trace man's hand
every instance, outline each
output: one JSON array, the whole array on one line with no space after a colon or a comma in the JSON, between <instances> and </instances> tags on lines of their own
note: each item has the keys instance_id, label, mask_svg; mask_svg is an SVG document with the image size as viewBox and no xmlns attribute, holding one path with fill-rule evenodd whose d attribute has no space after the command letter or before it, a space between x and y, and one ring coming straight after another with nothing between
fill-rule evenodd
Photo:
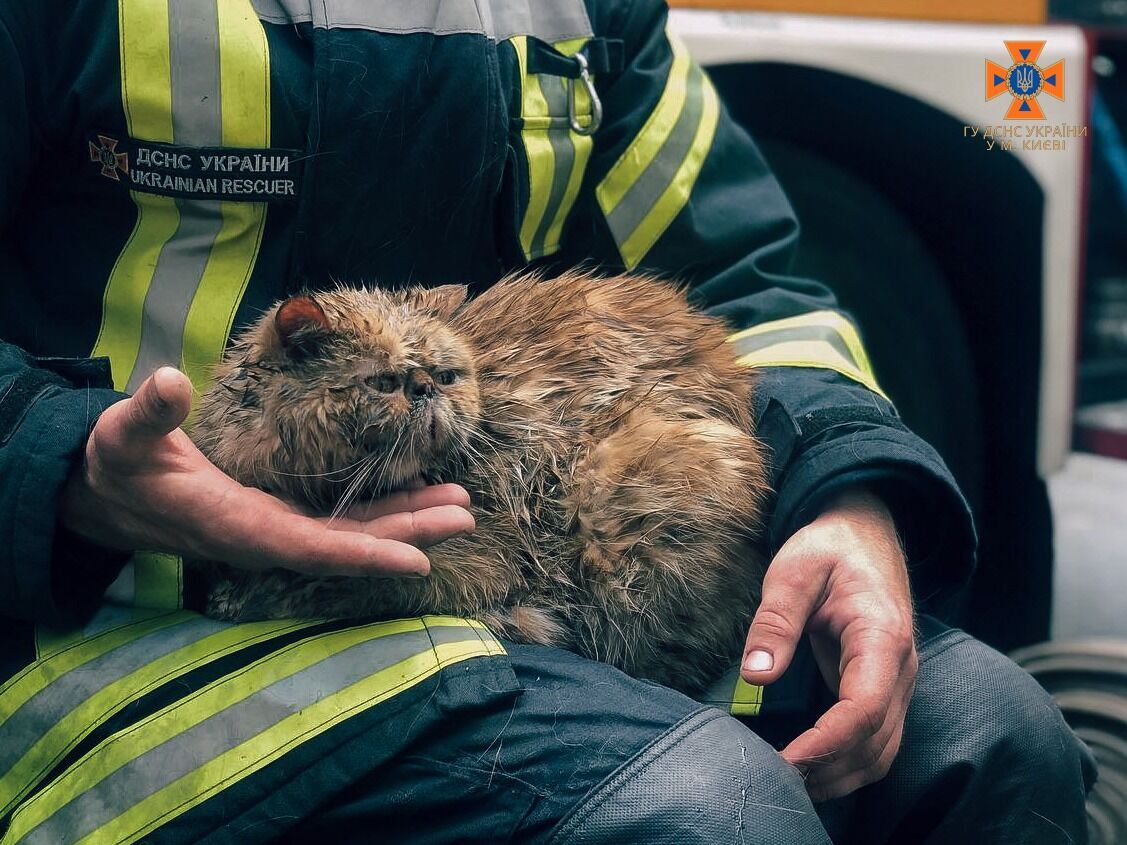
<instances>
[{"instance_id":1,"label":"man's hand","mask_svg":"<svg viewBox=\"0 0 1127 845\"><path fill-rule=\"evenodd\" d=\"M801 636L808 633L820 672L839 700L813 727L793 740L782 752L783 757L806 773L808 789L815 802L841 797L886 775L897 752L917 670L912 603L905 561L890 514L879 499L859 490L839 496L819 517L789 538L769 566L763 588L763 599L753 621L745 647L743 677L752 684L767 685L779 678L790 662Z\"/></svg>"},{"instance_id":2,"label":"man's hand","mask_svg":"<svg viewBox=\"0 0 1127 845\"><path fill-rule=\"evenodd\" d=\"M439 485L401 493L353 509L346 517L332 520L311 517L267 493L240 485L209 462L179 427L190 411L192 386L185 375L166 366L145 381L135 395L110 406L98 420L87 443L84 465L65 489L61 520L72 532L104 546L120 549L166 551L252 569L279 567L312 574L361 575L426 575L430 563L420 548L474 530L467 491L454 485Z\"/></svg>"}]
</instances>

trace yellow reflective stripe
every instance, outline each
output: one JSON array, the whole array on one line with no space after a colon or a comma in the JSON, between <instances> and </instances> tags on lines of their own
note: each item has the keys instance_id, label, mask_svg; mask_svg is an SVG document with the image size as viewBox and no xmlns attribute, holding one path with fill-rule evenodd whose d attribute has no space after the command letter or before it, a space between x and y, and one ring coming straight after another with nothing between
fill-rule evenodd
<instances>
[{"instance_id":1,"label":"yellow reflective stripe","mask_svg":"<svg viewBox=\"0 0 1127 845\"><path fill-rule=\"evenodd\" d=\"M632 269L638 265L687 203L713 140L719 117L719 98L710 80L702 76L704 102L702 115L690 149L673 179L644 220L627 240L620 245L620 253L627 268Z\"/></svg>"},{"instance_id":2,"label":"yellow reflective stripe","mask_svg":"<svg viewBox=\"0 0 1127 845\"><path fill-rule=\"evenodd\" d=\"M314 699L244 739L220 733L232 746L155 791L80 838L79 842L132 842L231 784L261 769L297 745L316 736L363 709L371 707L456 662L495 653L500 644L493 640L493 649L482 646L486 634L480 625L467 624L463 619L425 618L363 625L320 635L292 644L208 685L198 692L167 707L105 740L15 812L2 843L10 845L52 819L54 815L116 772L223 711L253 698L271 686L365 643L419 631L430 646L337 690L305 689ZM435 636L444 625L455 629L453 638ZM265 705L267 718L281 705L281 700Z\"/></svg>"},{"instance_id":3,"label":"yellow reflective stripe","mask_svg":"<svg viewBox=\"0 0 1127 845\"><path fill-rule=\"evenodd\" d=\"M538 75L528 73L527 36L518 36L511 40L517 55L520 78L522 82L522 99L521 116L524 124L521 130L521 137L527 157L529 183L528 202L519 232L520 245L527 259L533 258L533 240L547 209L555 167L555 155L549 136L550 108L541 88Z\"/></svg>"},{"instance_id":4,"label":"yellow reflective stripe","mask_svg":"<svg viewBox=\"0 0 1127 845\"><path fill-rule=\"evenodd\" d=\"M180 200L132 191L139 213L132 235L116 261L104 294L102 326L92 354L110 356L116 388L132 390L163 355L179 354L179 364L200 393L209 387L211 369L222 356L235 316L259 254L267 213L267 204ZM182 90L174 97L170 13L176 10L180 28L205 12L214 16L218 44L197 38L179 41L180 85L184 87L183 66L218 49L218 88L208 92L219 106L207 120L180 112L177 125L195 133L192 143L214 143L243 148L268 148L270 141L269 58L265 32L249 0L196 0L197 6L170 7L169 0L119 0L122 95L130 136L140 139L184 143L174 134L175 110L191 99ZM167 555L143 554L136 557L135 603L141 606L174 607L181 603L182 563ZM159 314L176 313L177 307L188 310L182 325L170 326ZM156 340L145 341L146 331L158 339L166 329L173 348L163 350ZM154 287L154 276L159 272L162 282Z\"/></svg>"},{"instance_id":5,"label":"yellow reflective stripe","mask_svg":"<svg viewBox=\"0 0 1127 845\"><path fill-rule=\"evenodd\" d=\"M559 250L563 226L576 200L593 146L593 135L580 135L569 128L567 134L568 139L573 148L573 159L563 196L555 211L552 221L548 228L543 249L544 254L550 254ZM591 114L590 97L585 86L575 85L576 112L582 122L582 116ZM588 38L579 38L554 44L555 48L565 55L572 55L580 50L587 42Z\"/></svg>"},{"instance_id":6,"label":"yellow reflective stripe","mask_svg":"<svg viewBox=\"0 0 1127 845\"><path fill-rule=\"evenodd\" d=\"M811 341L809 342L790 342L773 345L737 359L741 365L751 367L768 367L787 366L829 369L860 383L883 398L888 399L871 374L864 372L844 357L831 345L823 341Z\"/></svg>"},{"instance_id":7,"label":"yellow reflective stripe","mask_svg":"<svg viewBox=\"0 0 1127 845\"><path fill-rule=\"evenodd\" d=\"M131 191L130 195L138 210L134 229L113 268L104 295L102 323L92 356L109 356L112 364L115 389L123 390L128 382L139 350L144 300L160 251L179 227L179 213L173 198ZM118 5L120 37L119 41L123 107L130 136L147 140L173 142L171 72L169 46L169 19L165 3L140 0L121 0Z\"/></svg>"},{"instance_id":8,"label":"yellow reflective stripe","mask_svg":"<svg viewBox=\"0 0 1127 845\"><path fill-rule=\"evenodd\" d=\"M742 341L755 346L754 350L737 358L740 363L748 367L795 366L831 369L862 384L884 398L888 398L877 382L875 374L858 332L849 320L837 312L825 310L763 323L730 335L727 340L734 345L738 355ZM825 339L827 330L841 342L841 348ZM788 337L782 342L770 342L771 336ZM755 344L755 340L764 340L763 345Z\"/></svg>"},{"instance_id":9,"label":"yellow reflective stripe","mask_svg":"<svg viewBox=\"0 0 1127 845\"><path fill-rule=\"evenodd\" d=\"M596 188L596 195L604 214L611 214L637 179L649 166L668 139L684 106L687 96L687 84L691 61L687 48L678 37L667 35L674 55L663 91L655 107L634 139Z\"/></svg>"},{"instance_id":10,"label":"yellow reflective stripe","mask_svg":"<svg viewBox=\"0 0 1127 845\"><path fill-rule=\"evenodd\" d=\"M872 368L858 332L851 322L837 311L823 310L759 324L728 336L729 342L736 342L745 338L755 337L785 330L799 329L809 327L822 327L834 330L842 339L858 367L871 372Z\"/></svg>"},{"instance_id":11,"label":"yellow reflective stripe","mask_svg":"<svg viewBox=\"0 0 1127 845\"><path fill-rule=\"evenodd\" d=\"M655 107L638 133L596 189L596 196L626 267L632 269L638 265L687 203L713 141L720 113L719 99L710 81L701 69L693 63L686 48L676 36L669 34L672 60L664 89Z\"/></svg>"},{"instance_id":12,"label":"yellow reflective stripe","mask_svg":"<svg viewBox=\"0 0 1127 845\"><path fill-rule=\"evenodd\" d=\"M131 191L130 195L138 209L138 216L132 233L114 266L104 294L102 325L92 353L93 357L107 357L111 360L114 388L125 391L137 358L140 342L143 306L152 272L164 244L173 236L179 225L179 212L173 198Z\"/></svg>"},{"instance_id":13,"label":"yellow reflective stripe","mask_svg":"<svg viewBox=\"0 0 1127 845\"><path fill-rule=\"evenodd\" d=\"M140 669L108 683L69 711L64 719L55 724L6 772L0 775L0 817L4 814L45 776L83 739L123 708L155 688L206 664L246 647L314 625L317 621L284 620L235 625L191 643L146 664ZM130 639L192 619L196 614L181 612L166 615L132 630ZM38 665L36 673L42 689L66 671L58 660Z\"/></svg>"},{"instance_id":14,"label":"yellow reflective stripe","mask_svg":"<svg viewBox=\"0 0 1127 845\"><path fill-rule=\"evenodd\" d=\"M759 714L763 699L763 687L752 685L743 680L740 673L740 666L738 662L713 683L698 699L703 703L727 710L734 715L754 716Z\"/></svg>"},{"instance_id":15,"label":"yellow reflective stripe","mask_svg":"<svg viewBox=\"0 0 1127 845\"><path fill-rule=\"evenodd\" d=\"M452 617L426 617L430 625L465 625L475 630L477 638L482 650L487 654L495 656L507 653L504 648L484 624L477 620Z\"/></svg>"},{"instance_id":16,"label":"yellow reflective stripe","mask_svg":"<svg viewBox=\"0 0 1127 845\"><path fill-rule=\"evenodd\" d=\"M527 162L528 184L528 200L521 219L518 235L522 251L527 261L558 251L564 225L577 197L593 146L593 138L572 131L567 117L569 88L575 87L576 112L580 120L591 111L590 97L583 86L572 86L572 79L528 72L528 40L524 35L512 39L522 85L521 129L520 135ZM588 38L576 38L555 43L554 48L562 54L573 55L587 43Z\"/></svg>"},{"instance_id":17,"label":"yellow reflective stripe","mask_svg":"<svg viewBox=\"0 0 1127 845\"><path fill-rule=\"evenodd\" d=\"M222 226L213 246L186 320L184 335L183 368L198 391L203 392L211 381L211 369L221 358L235 317L259 253L267 212L267 203L221 202ZM222 136L225 147L265 148L270 146L270 114L269 55L265 32L249 0L218 0Z\"/></svg>"},{"instance_id":18,"label":"yellow reflective stripe","mask_svg":"<svg viewBox=\"0 0 1127 845\"><path fill-rule=\"evenodd\" d=\"M164 609L179 609L183 602L183 569L181 557L174 555L155 552L137 552L132 559L135 583L133 605L139 608Z\"/></svg>"},{"instance_id":19,"label":"yellow reflective stripe","mask_svg":"<svg viewBox=\"0 0 1127 845\"><path fill-rule=\"evenodd\" d=\"M125 613L107 624L100 625L92 632L82 628L54 628L38 623L35 628L36 652L36 660L40 661L78 645L101 642L98 638L123 629L140 622L145 622L158 616L167 615L167 611L155 611L150 610ZM101 612L95 614L92 622L100 622ZM35 663L25 667L24 672L33 671ZM1 696L6 687L0 687ZM11 678L8 683L14 682L15 678ZM0 724L4 720L0 716Z\"/></svg>"},{"instance_id":20,"label":"yellow reflective stripe","mask_svg":"<svg viewBox=\"0 0 1127 845\"><path fill-rule=\"evenodd\" d=\"M200 247L200 232L185 230L183 238L197 238L191 245L181 245L179 253L169 255L170 266L187 254L207 254L202 276L184 281L195 286L184 327L180 363L199 391L207 388L210 369L220 358L260 248L268 206L264 203L220 202L213 242ZM186 201L131 191L139 212L134 230L114 266L104 296L102 325L92 354L110 356L116 388L124 389L145 374L134 374L142 342L146 300L163 250L181 229L181 210L201 215L208 213L208 201ZM270 117L269 60L265 32L249 0L213 0L218 27L219 115L223 145L249 148L268 148ZM122 97L130 136L140 139L174 143L169 1L119 0ZM207 50L206 44L196 44L192 50Z\"/></svg>"},{"instance_id":21,"label":"yellow reflective stripe","mask_svg":"<svg viewBox=\"0 0 1127 845\"><path fill-rule=\"evenodd\" d=\"M754 716L759 714L762 703L763 693L763 687L747 683L742 677L737 677L736 681L732 690L729 710L732 715Z\"/></svg>"},{"instance_id":22,"label":"yellow reflective stripe","mask_svg":"<svg viewBox=\"0 0 1127 845\"><path fill-rule=\"evenodd\" d=\"M183 813L214 795L232 782L246 777L282 756L297 745L318 735L365 709L375 706L406 688L422 682L447 666L484 654L476 640L442 644L370 676L362 682L320 700L204 765L180 781L175 782L136 805L109 824L81 840L77 845L98 845L105 842L125 843L134 842L174 816ZM185 785L194 797L183 801Z\"/></svg>"},{"instance_id":23,"label":"yellow reflective stripe","mask_svg":"<svg viewBox=\"0 0 1127 845\"><path fill-rule=\"evenodd\" d=\"M142 620L132 621L116 628L107 630L87 639L71 640L71 632L55 633L37 626L37 638L44 632L46 642L41 641L40 650L45 656L30 664L0 687L0 723L5 722L12 714L56 677L150 632L179 623L192 614L184 613L161 613ZM55 636L60 645L53 648L51 644Z\"/></svg>"}]
</instances>

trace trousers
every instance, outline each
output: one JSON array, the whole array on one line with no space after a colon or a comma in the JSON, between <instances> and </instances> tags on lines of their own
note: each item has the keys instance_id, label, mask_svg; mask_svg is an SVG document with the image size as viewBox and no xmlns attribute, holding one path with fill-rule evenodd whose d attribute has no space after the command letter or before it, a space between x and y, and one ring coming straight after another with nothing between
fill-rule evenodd
<instances>
[{"instance_id":1,"label":"trousers","mask_svg":"<svg viewBox=\"0 0 1127 845\"><path fill-rule=\"evenodd\" d=\"M829 696L803 718L759 716L742 721L661 686L628 677L610 667L550 648L506 644L521 691L502 706L470 713L451 708L438 729L416 738L398 757L337 796L288 831L281 842L526 843L788 843L901 843L907 845L950 843L1081 843L1086 841L1085 796L1096 776L1092 756L1066 725L1057 707L1034 679L1002 655L964 633L924 617L918 644L920 667L899 753L887 777L842 799L813 805L801 777L775 750L816 719Z\"/></svg>"}]
</instances>

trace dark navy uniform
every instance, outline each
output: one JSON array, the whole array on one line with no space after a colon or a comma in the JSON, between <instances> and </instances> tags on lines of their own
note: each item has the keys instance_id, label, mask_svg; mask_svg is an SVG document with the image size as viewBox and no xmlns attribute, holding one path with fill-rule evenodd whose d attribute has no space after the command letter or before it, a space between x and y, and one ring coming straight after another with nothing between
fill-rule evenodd
<instances>
[{"instance_id":1,"label":"dark navy uniform","mask_svg":"<svg viewBox=\"0 0 1127 845\"><path fill-rule=\"evenodd\" d=\"M730 322L734 352L758 373L754 414L771 457L775 492L766 540L774 550L840 489L863 482L881 491L905 536L916 594L938 608L969 576L974 533L965 503L938 455L903 426L876 379L854 327L822 285L787 274L798 225L752 142L726 114L709 80L667 28L665 6L652 0L317 0L46 0L35 3L0 2L0 297L0 612L9 618L0 655L0 812L7 842L306 841L324 833L405 841L824 841L826 835L797 778L762 739L723 712L558 651L501 643L474 621L435 617L387 623L217 623L186 610L179 560L142 551L129 560L70 535L57 521L59 494L99 413L164 363L181 367L201 389L230 335L283 295L343 279L390 285L467 282L479 290L516 267L553 272L580 264L654 272L689 285L698 304ZM906 783L897 774L826 816L831 829L914 833L982 819L991 778L947 776L971 757L994 765L1009 733L959 746L950 739L974 708L949 708L947 683L972 683L971 664L1002 680L986 713L1019 699L1040 702L1026 729L1030 755L1059 737L1056 823L1075 831L1081 799L1078 748L1049 702L1012 664L940 626L928 642L943 644L933 664L926 649L902 759L921 755ZM781 744L827 703L801 662L783 683L766 691L722 678L714 700Z\"/></svg>"}]
</instances>

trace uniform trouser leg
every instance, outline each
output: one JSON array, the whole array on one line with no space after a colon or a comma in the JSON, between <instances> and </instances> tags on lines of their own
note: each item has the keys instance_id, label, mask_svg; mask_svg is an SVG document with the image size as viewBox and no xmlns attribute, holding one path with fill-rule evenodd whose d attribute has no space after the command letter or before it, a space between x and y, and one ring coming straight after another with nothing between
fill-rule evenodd
<instances>
[{"instance_id":1,"label":"uniform trouser leg","mask_svg":"<svg viewBox=\"0 0 1127 845\"><path fill-rule=\"evenodd\" d=\"M1095 778L1095 764L1088 750L1070 731L1053 701L1029 675L1002 655L963 633L924 617L919 648L920 671L907 718L901 751L886 778L847 799L818 808L836 841L909 845L976 845L1078 843L1086 842L1085 795Z\"/></svg>"},{"instance_id":2,"label":"uniform trouser leg","mask_svg":"<svg viewBox=\"0 0 1127 845\"><path fill-rule=\"evenodd\" d=\"M826 845L829 841L798 775L770 746L739 721L666 688L629 678L613 669L558 650L505 643L522 692L502 706L469 712L451 708L444 730L419 737L406 746L394 764L376 771L341 795L315 816L298 824L282 841L289 843L328 842L346 844L379 841L428 845L432 843L674 843L686 845L732 842Z\"/></svg>"},{"instance_id":3,"label":"uniform trouser leg","mask_svg":"<svg viewBox=\"0 0 1127 845\"><path fill-rule=\"evenodd\" d=\"M1084 842L1084 784L1092 775L1090 758L1037 684L1005 658L963 634L924 619L920 676L907 720L903 749L887 779L842 801L813 808L798 776L765 741L735 720L669 690L628 678L609 668L546 648L508 646L522 692L502 707L480 712L450 711L447 730L412 743L394 765L374 773L296 829L289 841L368 842L375 833L384 841L419 843L479 842L588 843L649 842L687 843L735 842L800 845L833 841L867 843L1023 843ZM768 719L753 723L759 732L780 743L786 739Z\"/></svg>"}]
</instances>

